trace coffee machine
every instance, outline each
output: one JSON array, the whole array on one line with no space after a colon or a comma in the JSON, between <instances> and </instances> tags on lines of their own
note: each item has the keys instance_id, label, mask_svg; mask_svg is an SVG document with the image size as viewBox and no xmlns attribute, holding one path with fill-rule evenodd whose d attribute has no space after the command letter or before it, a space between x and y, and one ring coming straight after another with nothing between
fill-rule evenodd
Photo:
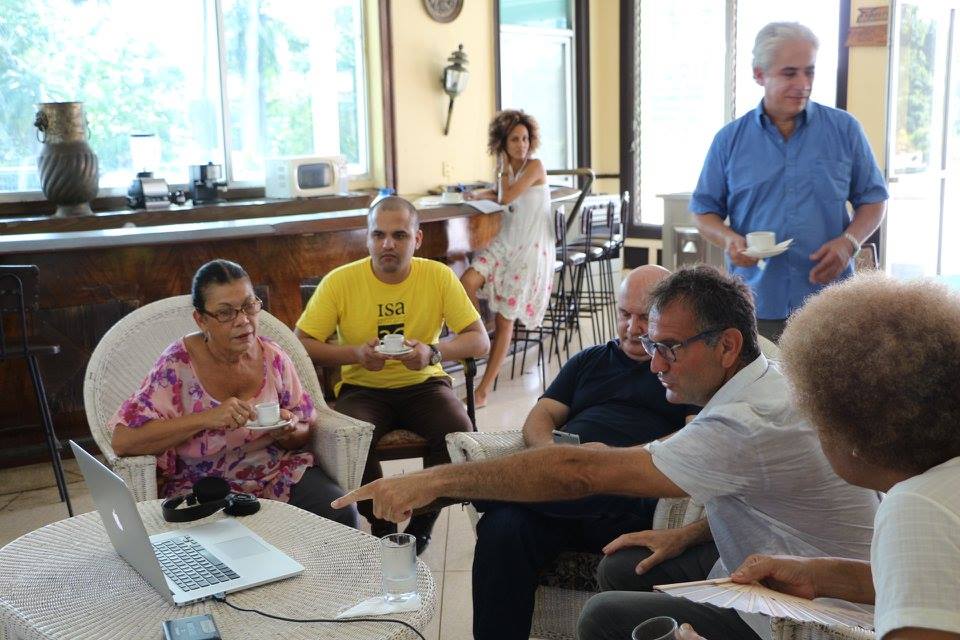
<instances>
[{"instance_id":1,"label":"coffee machine","mask_svg":"<svg viewBox=\"0 0 960 640\"><path fill-rule=\"evenodd\" d=\"M186 200L185 194L179 190L171 192L165 179L154 177L151 171L140 171L128 189L126 200L129 207L135 209L151 209L166 208L171 204L184 204Z\"/></svg>"},{"instance_id":2,"label":"coffee machine","mask_svg":"<svg viewBox=\"0 0 960 640\"><path fill-rule=\"evenodd\" d=\"M130 135L130 154L133 165L138 171L127 192L127 205L134 209L151 209L166 208L171 204L184 204L185 196L182 191L171 192L165 179L156 177L150 169L160 166L161 157L159 136L151 133L138 134Z\"/></svg>"},{"instance_id":3,"label":"coffee machine","mask_svg":"<svg viewBox=\"0 0 960 640\"><path fill-rule=\"evenodd\" d=\"M194 205L224 202L223 198L219 197L221 192L226 190L227 184L222 178L223 174L222 166L209 162L205 165L191 165L190 170L190 192Z\"/></svg>"}]
</instances>

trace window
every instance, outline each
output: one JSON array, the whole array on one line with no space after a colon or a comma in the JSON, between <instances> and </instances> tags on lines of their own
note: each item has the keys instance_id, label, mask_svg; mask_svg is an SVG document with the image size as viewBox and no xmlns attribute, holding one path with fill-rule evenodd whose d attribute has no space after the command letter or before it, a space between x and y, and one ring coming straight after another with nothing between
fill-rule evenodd
<instances>
[{"instance_id":1,"label":"window","mask_svg":"<svg viewBox=\"0 0 960 640\"><path fill-rule=\"evenodd\" d=\"M781 0L693 0L683 3L642 0L640 4L639 54L638 139L639 189L638 210L643 223L661 224L663 220L662 194L691 192L695 187L706 153L715 134L724 123L757 107L764 93L752 78L752 50L755 37L761 27L772 21L798 21L812 29L820 41L812 99L831 106L835 105L840 0L823 0L806 4ZM729 46L733 34L727 34L730 14L736 16L735 46Z\"/></svg>"},{"instance_id":2,"label":"window","mask_svg":"<svg viewBox=\"0 0 960 640\"><path fill-rule=\"evenodd\" d=\"M537 118L541 131L541 146L537 154L547 169L562 169L576 166L573 55L574 38L572 6L569 0L500 0L500 57L501 109L522 109Z\"/></svg>"},{"instance_id":3,"label":"window","mask_svg":"<svg viewBox=\"0 0 960 640\"><path fill-rule=\"evenodd\" d=\"M924 277L938 278L960 290L960 255L955 246L960 234L960 217L956 214L960 203L960 46L960 9L956 2L938 3L913 0L904 0L896 4L893 18L892 61L887 119L887 171L890 195L883 233L883 253L886 272L901 279Z\"/></svg>"},{"instance_id":4,"label":"window","mask_svg":"<svg viewBox=\"0 0 960 640\"><path fill-rule=\"evenodd\" d=\"M223 163L232 185L263 185L264 158L275 155L345 155L352 175L370 173L362 0L327 0L309 3L263 0L0 0L0 193L40 191L36 160L40 148L33 125L36 102L84 101L90 144L99 157L101 193L125 193L136 169L132 164L129 141L132 134L156 133L161 147L158 166L148 168L172 184L186 184L190 164Z\"/></svg>"},{"instance_id":5,"label":"window","mask_svg":"<svg viewBox=\"0 0 960 640\"><path fill-rule=\"evenodd\" d=\"M663 222L663 204L658 195L692 191L712 138L724 122L724 57L716 53L725 49L724 4L711 0L690 0L685 3L645 1L641 4L640 44L639 139L639 208L643 222L659 224Z\"/></svg>"}]
</instances>

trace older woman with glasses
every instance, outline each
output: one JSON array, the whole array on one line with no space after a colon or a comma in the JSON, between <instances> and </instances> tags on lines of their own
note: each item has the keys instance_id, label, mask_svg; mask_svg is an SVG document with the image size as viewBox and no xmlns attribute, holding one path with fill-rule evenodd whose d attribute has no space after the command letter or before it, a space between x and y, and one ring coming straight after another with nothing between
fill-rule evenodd
<instances>
[{"instance_id":1,"label":"older woman with glasses","mask_svg":"<svg viewBox=\"0 0 960 640\"><path fill-rule=\"evenodd\" d=\"M156 455L161 497L185 493L203 476L218 476L227 480L232 490L283 501L356 528L356 508L333 510L328 504L344 492L314 463L313 455L306 449L315 415L313 402L302 386L291 360L273 341L258 335L258 316L263 303L255 296L250 279L241 266L226 260L214 260L202 266L193 277L193 316L199 331L182 337L165 349L137 392L121 405L109 422L114 450L121 456ZM257 420L256 404L278 401L281 419L290 425L267 431L248 429L247 424Z\"/></svg>"}]
</instances>

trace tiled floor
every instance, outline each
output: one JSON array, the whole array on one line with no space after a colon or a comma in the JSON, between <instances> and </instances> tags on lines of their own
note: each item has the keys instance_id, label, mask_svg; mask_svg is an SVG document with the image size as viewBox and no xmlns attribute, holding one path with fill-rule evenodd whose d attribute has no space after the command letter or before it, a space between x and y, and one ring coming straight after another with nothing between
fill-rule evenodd
<instances>
[{"instance_id":1,"label":"tiled floor","mask_svg":"<svg viewBox=\"0 0 960 640\"><path fill-rule=\"evenodd\" d=\"M473 554L474 536L467 514L459 505L445 508L436 525L432 542L422 557L434 573L438 590L442 595L440 606L425 635L430 640L462 639L471 637L472 612L470 579ZM0 471L0 547L32 530L66 517L66 508L59 500L49 464ZM539 371L528 357L526 373L511 381L509 377L509 359L503 370L497 391L490 395L488 406L477 411L478 426L481 431L493 431L520 427L528 411L535 403L541 392ZM75 513L83 513L93 510L94 506L74 460L65 461L71 497ZM387 462L386 470L389 474L420 469L420 460ZM547 370L547 381L552 380L557 370L555 360Z\"/></svg>"}]
</instances>

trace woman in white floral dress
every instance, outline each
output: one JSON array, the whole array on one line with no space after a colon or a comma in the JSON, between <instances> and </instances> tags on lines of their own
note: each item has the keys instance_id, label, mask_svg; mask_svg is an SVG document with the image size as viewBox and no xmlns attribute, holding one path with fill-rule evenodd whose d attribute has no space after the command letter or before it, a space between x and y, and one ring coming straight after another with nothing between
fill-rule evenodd
<instances>
[{"instance_id":1,"label":"woman in white floral dress","mask_svg":"<svg viewBox=\"0 0 960 640\"><path fill-rule=\"evenodd\" d=\"M489 127L488 151L498 157L497 191L487 190L468 193L467 199L495 198L506 207L502 214L500 231L487 249L477 254L470 267L462 276L461 281L475 305L479 299L486 299L491 310L496 313L496 328L485 372L475 392L476 405L480 407L484 405L508 350L516 320L528 328L538 328L542 322L548 305L553 284L555 253L555 236L550 210L550 192L546 182L546 173L541 161L529 157L539 146L539 129L535 120L523 111L505 110L495 116Z\"/></svg>"}]
</instances>

